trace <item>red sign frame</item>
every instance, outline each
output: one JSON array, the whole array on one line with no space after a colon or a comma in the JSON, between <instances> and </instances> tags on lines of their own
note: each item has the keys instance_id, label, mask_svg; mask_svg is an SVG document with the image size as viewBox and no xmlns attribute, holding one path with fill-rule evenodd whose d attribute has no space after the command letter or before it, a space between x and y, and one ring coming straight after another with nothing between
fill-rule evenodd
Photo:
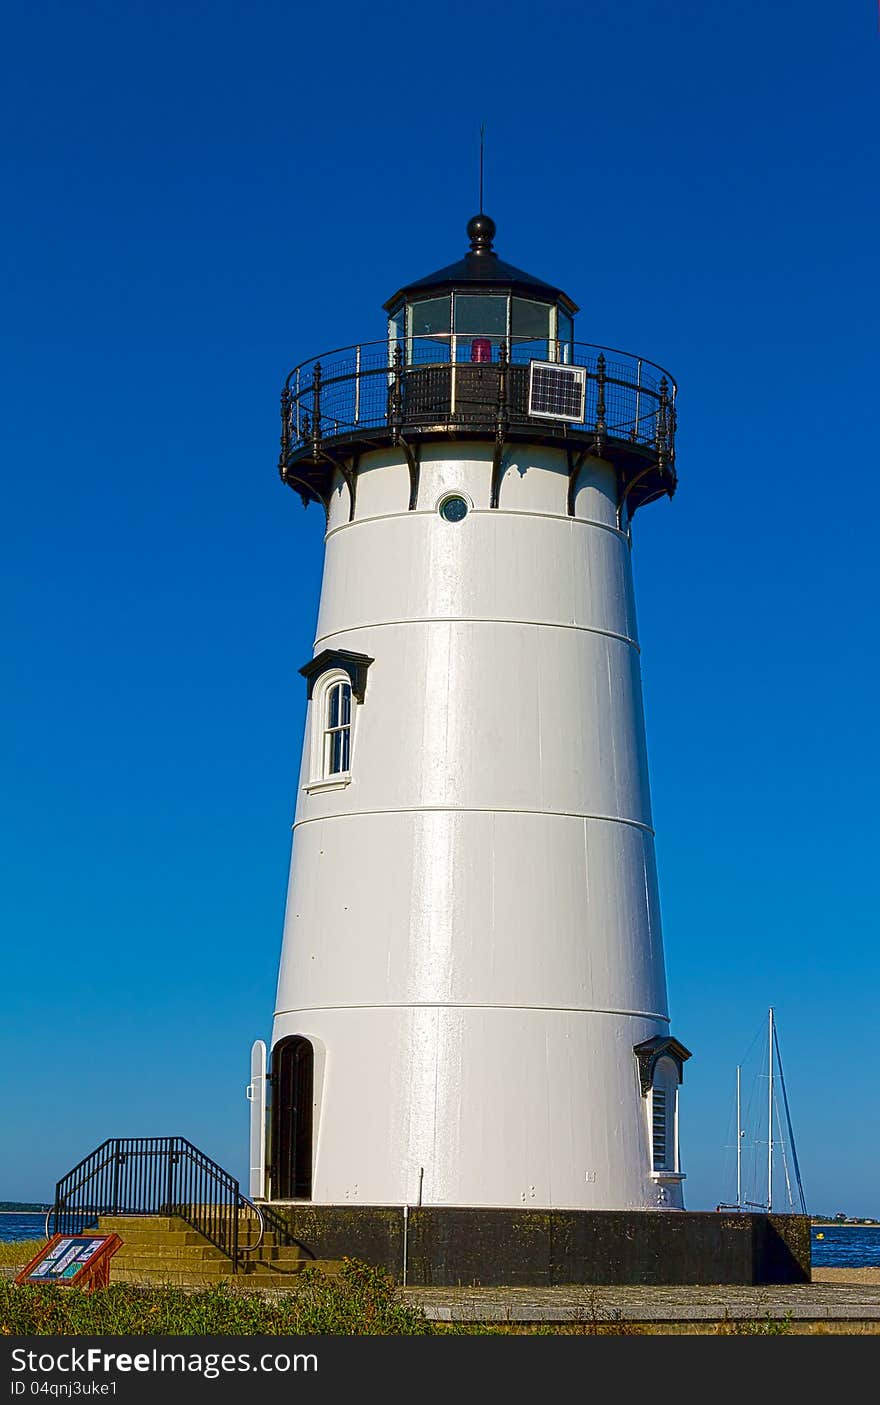
<instances>
[{"instance_id":1,"label":"red sign frame","mask_svg":"<svg viewBox=\"0 0 880 1405\"><path fill-rule=\"evenodd\" d=\"M90 1291L107 1286L109 1282L110 1258L122 1246L123 1240L116 1233L104 1234L83 1233L79 1234L62 1234L56 1233L15 1277L15 1284L22 1285L66 1287L73 1286ZM69 1276L61 1276L50 1271L34 1276L34 1270L47 1259L57 1257L58 1263L71 1267L80 1259L79 1267ZM58 1250L61 1244L66 1241L72 1250L75 1245L94 1245L97 1241L97 1247L90 1247L87 1257L83 1257L83 1248L69 1258L67 1253L59 1255Z\"/></svg>"}]
</instances>

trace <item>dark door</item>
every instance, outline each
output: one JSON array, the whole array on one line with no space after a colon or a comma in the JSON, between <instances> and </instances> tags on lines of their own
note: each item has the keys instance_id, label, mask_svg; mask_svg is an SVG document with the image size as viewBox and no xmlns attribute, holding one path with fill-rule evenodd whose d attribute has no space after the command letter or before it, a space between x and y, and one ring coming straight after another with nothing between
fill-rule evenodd
<instances>
[{"instance_id":1,"label":"dark door","mask_svg":"<svg viewBox=\"0 0 880 1405\"><path fill-rule=\"evenodd\" d=\"M312 1198L312 1115L313 1093L313 1047L305 1037L294 1036L280 1042L273 1051L272 1144L272 1199Z\"/></svg>"}]
</instances>

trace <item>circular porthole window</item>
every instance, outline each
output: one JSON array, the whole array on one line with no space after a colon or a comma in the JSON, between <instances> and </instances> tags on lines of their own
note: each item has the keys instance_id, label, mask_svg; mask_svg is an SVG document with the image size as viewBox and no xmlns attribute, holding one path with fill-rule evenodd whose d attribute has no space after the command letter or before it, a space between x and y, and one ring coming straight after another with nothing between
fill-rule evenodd
<instances>
[{"instance_id":1,"label":"circular porthole window","mask_svg":"<svg viewBox=\"0 0 880 1405\"><path fill-rule=\"evenodd\" d=\"M439 506L439 511L442 518L449 522L456 523L462 521L468 513L469 505L465 498L459 495L452 495L443 499Z\"/></svg>"}]
</instances>

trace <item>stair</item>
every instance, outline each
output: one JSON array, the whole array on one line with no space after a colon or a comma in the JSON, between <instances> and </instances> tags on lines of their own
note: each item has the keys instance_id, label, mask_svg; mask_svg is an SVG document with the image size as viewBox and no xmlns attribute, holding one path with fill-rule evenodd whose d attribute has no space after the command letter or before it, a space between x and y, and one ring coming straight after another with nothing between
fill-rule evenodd
<instances>
[{"instance_id":1,"label":"stair","mask_svg":"<svg viewBox=\"0 0 880 1405\"><path fill-rule=\"evenodd\" d=\"M239 1260L239 1273L233 1273L231 1259L181 1218L155 1215L133 1216L100 1215L98 1222L98 1232L118 1234L123 1243L110 1261L110 1281L150 1285L201 1287L225 1281L239 1288L294 1288L305 1267L313 1267L326 1277L337 1278L341 1264L333 1260L313 1260L297 1245L278 1245L276 1232L267 1230L258 1251Z\"/></svg>"}]
</instances>

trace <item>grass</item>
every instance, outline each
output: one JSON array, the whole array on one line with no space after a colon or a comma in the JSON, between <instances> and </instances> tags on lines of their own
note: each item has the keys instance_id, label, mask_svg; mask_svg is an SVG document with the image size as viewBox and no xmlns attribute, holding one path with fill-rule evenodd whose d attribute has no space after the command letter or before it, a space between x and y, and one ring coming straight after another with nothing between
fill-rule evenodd
<instances>
[{"instance_id":1,"label":"grass","mask_svg":"<svg viewBox=\"0 0 880 1405\"><path fill-rule=\"evenodd\" d=\"M733 1320L725 1311L725 1316L717 1330L717 1335L786 1335L792 1332L792 1312L787 1312L780 1318L775 1318L768 1312L763 1318L748 1320Z\"/></svg>"},{"instance_id":2,"label":"grass","mask_svg":"<svg viewBox=\"0 0 880 1405\"><path fill-rule=\"evenodd\" d=\"M22 1285L0 1280L0 1335L345 1335L434 1335L435 1327L420 1311L397 1302L394 1281L385 1273L352 1259L345 1259L339 1279L328 1279L315 1270L304 1270L294 1290L270 1297L221 1284L194 1291L171 1287L144 1288L119 1283L91 1293L79 1289Z\"/></svg>"},{"instance_id":3,"label":"grass","mask_svg":"<svg viewBox=\"0 0 880 1405\"><path fill-rule=\"evenodd\" d=\"M0 1241L0 1265L12 1265L18 1267L23 1266L30 1261L47 1242L44 1238L24 1241Z\"/></svg>"},{"instance_id":4,"label":"grass","mask_svg":"<svg viewBox=\"0 0 880 1405\"><path fill-rule=\"evenodd\" d=\"M605 1310L594 1293L583 1311L567 1321L535 1324L433 1322L420 1309L398 1301L395 1280L383 1270L346 1257L338 1279L329 1279L315 1270L305 1269L292 1290L270 1295L220 1284L197 1290L167 1286L145 1287L118 1283L92 1293L69 1287L16 1286L11 1280L0 1279L0 1335L134 1335L138 1336L287 1335L390 1335L394 1336L505 1335L651 1335L650 1328L624 1320L619 1312ZM775 1319L768 1315L752 1321L726 1318L709 1331L716 1335L784 1335L792 1331L791 1313ZM0 1263L21 1265L31 1259L45 1241L0 1243Z\"/></svg>"}]
</instances>

